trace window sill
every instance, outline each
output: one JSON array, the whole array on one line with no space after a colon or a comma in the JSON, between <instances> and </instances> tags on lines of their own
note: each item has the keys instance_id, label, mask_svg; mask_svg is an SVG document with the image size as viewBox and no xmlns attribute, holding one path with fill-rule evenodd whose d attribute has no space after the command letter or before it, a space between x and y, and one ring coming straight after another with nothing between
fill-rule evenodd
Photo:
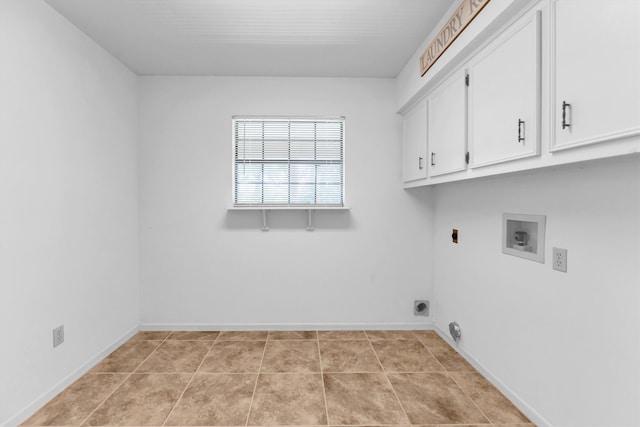
<instances>
[{"instance_id":1,"label":"window sill","mask_svg":"<svg viewBox=\"0 0 640 427\"><path fill-rule=\"evenodd\" d=\"M252 210L257 211L286 210L297 210L301 211L316 210L350 210L350 207L340 206L306 206L302 205L296 206L289 206L267 205L253 205L249 206L233 206L226 209L231 211L236 210Z\"/></svg>"},{"instance_id":2,"label":"window sill","mask_svg":"<svg viewBox=\"0 0 640 427\"><path fill-rule=\"evenodd\" d=\"M307 224L306 231L314 231L313 220L313 211L324 210L343 211L351 209L349 207L339 206L302 206L304 205L296 206L257 205L253 206L233 206L226 209L229 211L260 211L262 214L262 218L263 222L262 231L269 231L268 218L267 211L307 211Z\"/></svg>"}]
</instances>

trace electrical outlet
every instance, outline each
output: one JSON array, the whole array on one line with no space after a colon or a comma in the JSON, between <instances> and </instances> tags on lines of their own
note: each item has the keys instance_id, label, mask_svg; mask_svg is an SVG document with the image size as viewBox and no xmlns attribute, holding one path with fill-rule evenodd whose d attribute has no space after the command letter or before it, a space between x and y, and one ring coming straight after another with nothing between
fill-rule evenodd
<instances>
[{"instance_id":1,"label":"electrical outlet","mask_svg":"<svg viewBox=\"0 0 640 427\"><path fill-rule=\"evenodd\" d=\"M552 259L553 265L553 269L559 271L563 272L567 272L567 249L555 248L554 246L553 251Z\"/></svg>"},{"instance_id":2,"label":"electrical outlet","mask_svg":"<svg viewBox=\"0 0 640 427\"><path fill-rule=\"evenodd\" d=\"M414 315L419 316L429 316L429 301L427 300L415 300L414 303Z\"/></svg>"},{"instance_id":3,"label":"electrical outlet","mask_svg":"<svg viewBox=\"0 0 640 427\"><path fill-rule=\"evenodd\" d=\"M60 325L60 326L54 329L53 330L53 347L57 347L58 346L64 342L64 325Z\"/></svg>"}]
</instances>

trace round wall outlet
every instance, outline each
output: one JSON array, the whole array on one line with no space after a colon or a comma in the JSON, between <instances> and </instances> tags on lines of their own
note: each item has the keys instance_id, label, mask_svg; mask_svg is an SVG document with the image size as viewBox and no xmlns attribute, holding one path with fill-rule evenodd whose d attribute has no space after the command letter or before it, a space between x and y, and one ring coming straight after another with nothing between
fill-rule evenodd
<instances>
[{"instance_id":1,"label":"round wall outlet","mask_svg":"<svg viewBox=\"0 0 640 427\"><path fill-rule=\"evenodd\" d=\"M425 300L415 300L414 303L414 315L419 316L429 316L429 301Z\"/></svg>"}]
</instances>

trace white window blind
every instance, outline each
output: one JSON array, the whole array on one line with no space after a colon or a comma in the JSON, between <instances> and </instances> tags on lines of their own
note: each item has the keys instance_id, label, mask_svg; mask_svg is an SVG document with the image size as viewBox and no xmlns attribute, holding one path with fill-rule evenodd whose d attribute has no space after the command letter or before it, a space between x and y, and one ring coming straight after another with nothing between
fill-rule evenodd
<instances>
[{"instance_id":1,"label":"white window blind","mask_svg":"<svg viewBox=\"0 0 640 427\"><path fill-rule=\"evenodd\" d=\"M234 206L302 206L343 207L344 166L344 118L304 118L300 119L272 118L237 118L233 118L234 145Z\"/></svg>"}]
</instances>

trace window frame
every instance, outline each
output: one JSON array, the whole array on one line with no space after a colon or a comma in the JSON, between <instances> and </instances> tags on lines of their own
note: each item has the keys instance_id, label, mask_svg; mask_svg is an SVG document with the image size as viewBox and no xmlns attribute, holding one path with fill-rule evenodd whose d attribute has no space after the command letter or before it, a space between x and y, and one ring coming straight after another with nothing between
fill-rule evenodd
<instances>
[{"instance_id":1,"label":"window frame","mask_svg":"<svg viewBox=\"0 0 640 427\"><path fill-rule=\"evenodd\" d=\"M289 209L296 210L341 210L348 209L345 204L346 196L346 176L345 172L346 156L346 116L288 116L234 115L231 122L232 162L231 161L232 177L231 194L233 210L285 210ZM242 120L259 122L272 121L284 121L293 122L297 121L312 122L318 122L339 121L342 125L341 154L341 165L342 169L341 178L341 204L295 203L277 203L273 204L263 203L236 203L237 170L236 135L236 122ZM286 161L291 161L290 156ZM313 182L316 187L318 182ZM320 160L316 164L322 164Z\"/></svg>"}]
</instances>

